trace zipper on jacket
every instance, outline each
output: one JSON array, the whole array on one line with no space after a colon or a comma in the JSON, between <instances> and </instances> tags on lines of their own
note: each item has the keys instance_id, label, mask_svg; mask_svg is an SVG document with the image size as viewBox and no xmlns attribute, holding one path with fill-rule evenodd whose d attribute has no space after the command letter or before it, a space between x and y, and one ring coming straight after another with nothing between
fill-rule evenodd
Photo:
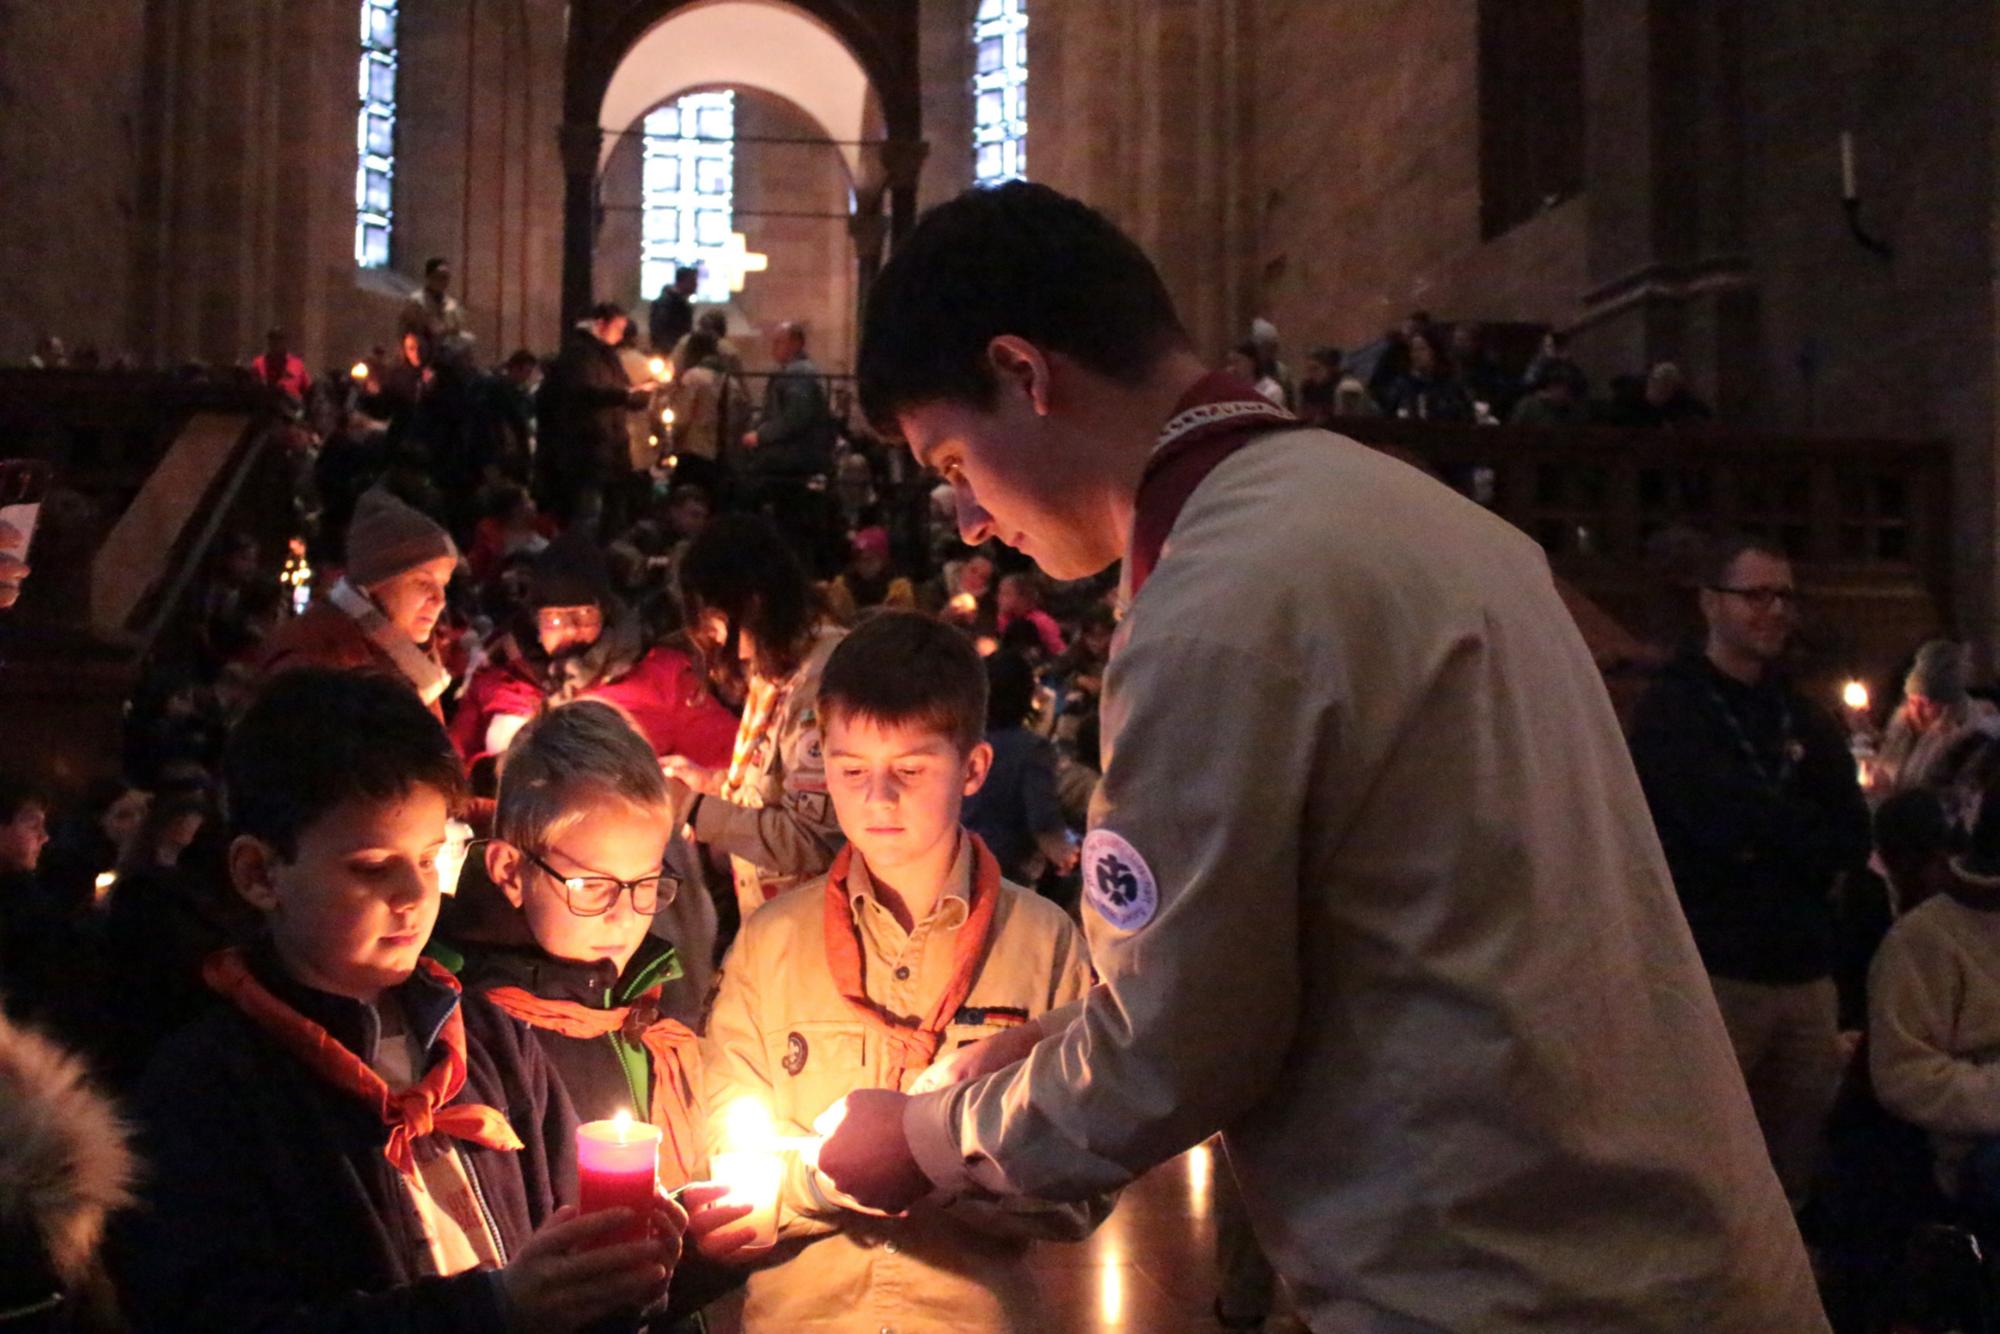
<instances>
[{"instance_id":1,"label":"zipper on jacket","mask_svg":"<svg viewBox=\"0 0 2000 1334\"><path fill-rule=\"evenodd\" d=\"M479 1209L494 1243L500 1267L504 1268L510 1261L506 1242L487 1201L480 1179L480 1171L475 1161L465 1159L466 1175L476 1204Z\"/></svg>"}]
</instances>

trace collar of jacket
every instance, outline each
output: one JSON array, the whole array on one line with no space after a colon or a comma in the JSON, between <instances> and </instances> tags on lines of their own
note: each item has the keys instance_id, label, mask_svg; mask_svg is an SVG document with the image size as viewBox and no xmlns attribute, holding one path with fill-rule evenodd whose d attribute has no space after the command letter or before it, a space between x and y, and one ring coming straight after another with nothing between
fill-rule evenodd
<instances>
[{"instance_id":1,"label":"collar of jacket","mask_svg":"<svg viewBox=\"0 0 2000 1334\"><path fill-rule=\"evenodd\" d=\"M374 1064L382 1031L378 1011L368 1003L311 988L296 980L283 966L268 935L260 936L245 953L250 972L272 993L303 1016L326 1029L329 1034L366 1063ZM405 982L393 989L423 1050L427 1052L436 1041L447 1019L460 1003L460 993L429 976L421 967Z\"/></svg>"},{"instance_id":2,"label":"collar of jacket","mask_svg":"<svg viewBox=\"0 0 2000 1334\"><path fill-rule=\"evenodd\" d=\"M622 973L615 972L609 960L577 961L558 958L535 946L498 946L481 948L467 958L463 978L471 989L484 990L497 986L517 986L542 999L572 1001L595 1009L625 1005L652 988L684 975L672 945L647 934Z\"/></svg>"}]
</instances>

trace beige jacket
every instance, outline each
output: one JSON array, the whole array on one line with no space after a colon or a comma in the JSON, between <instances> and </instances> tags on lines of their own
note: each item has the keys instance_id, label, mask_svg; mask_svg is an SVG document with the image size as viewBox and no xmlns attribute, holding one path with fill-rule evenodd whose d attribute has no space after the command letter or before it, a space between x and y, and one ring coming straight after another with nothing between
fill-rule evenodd
<instances>
[{"instance_id":1,"label":"beige jacket","mask_svg":"<svg viewBox=\"0 0 2000 1334\"><path fill-rule=\"evenodd\" d=\"M746 1330L919 1334L1041 1330L1033 1283L1020 1261L1032 1240L1080 1240L1111 1208L1108 1192L1065 1205L1022 1199L921 1204L905 1218L883 1219L844 1210L829 1203L795 1153L790 1159L780 1206L780 1242L772 1263L750 1274ZM704 1069L711 1120L710 1151L720 1146L724 1107L747 1095L770 1105L783 1135L802 1135L841 1095L878 1083L885 1068L885 1046L856 1019L836 989L824 948L823 881L785 894L748 920L726 960L704 1038ZM941 1053L1001 1031L996 1009L1037 1015L1080 998L1091 984L1084 940L1061 910L1033 893L1003 884L989 948L958 1022L947 1027ZM966 842L938 907L908 935L873 897L859 857L850 874L850 905L862 939L869 996L894 1014L914 1017L926 1012L950 981L954 935L966 921L972 862Z\"/></svg>"},{"instance_id":2,"label":"beige jacket","mask_svg":"<svg viewBox=\"0 0 2000 1334\"><path fill-rule=\"evenodd\" d=\"M1901 918L1886 936L1869 971L1869 1067L1877 1097L1889 1111L1931 1133L1939 1183L1950 1194L1958 1193L1960 1170L1968 1153L1981 1140L2000 1136L2000 903L1982 911L1946 893L1930 899Z\"/></svg>"},{"instance_id":3,"label":"beige jacket","mask_svg":"<svg viewBox=\"0 0 2000 1334\"><path fill-rule=\"evenodd\" d=\"M1102 710L1105 769L1083 858L1092 954L1106 983L1026 1061L984 1080L911 1100L905 1124L924 1169L943 1187L1063 1199L1117 1186L1221 1129L1259 1239L1316 1331L1515 1330L1803 1331L1825 1328L1801 1242L1771 1167L1601 679L1532 540L1414 469L1328 432L1270 434L1224 462L1191 497L1115 641Z\"/></svg>"}]
</instances>

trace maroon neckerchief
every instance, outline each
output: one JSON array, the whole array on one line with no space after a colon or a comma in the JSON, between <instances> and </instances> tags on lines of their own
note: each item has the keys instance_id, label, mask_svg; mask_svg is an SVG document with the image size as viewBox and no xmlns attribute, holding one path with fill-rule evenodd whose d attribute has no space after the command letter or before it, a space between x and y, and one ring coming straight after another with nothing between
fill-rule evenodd
<instances>
[{"instance_id":1,"label":"maroon neckerchief","mask_svg":"<svg viewBox=\"0 0 2000 1334\"><path fill-rule=\"evenodd\" d=\"M1173 526L1191 495L1220 463L1264 434L1302 425L1293 414L1267 400L1238 378L1216 371L1200 379L1177 404L1144 471L1137 494L1131 550L1127 559L1129 596L1135 598L1157 564Z\"/></svg>"}]
</instances>

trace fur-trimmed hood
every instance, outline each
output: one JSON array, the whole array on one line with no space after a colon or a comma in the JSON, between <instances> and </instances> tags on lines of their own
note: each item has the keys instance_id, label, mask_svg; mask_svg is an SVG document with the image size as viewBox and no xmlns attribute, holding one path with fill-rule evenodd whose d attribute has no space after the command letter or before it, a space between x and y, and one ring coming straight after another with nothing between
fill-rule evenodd
<instances>
[{"instance_id":1,"label":"fur-trimmed hood","mask_svg":"<svg viewBox=\"0 0 2000 1334\"><path fill-rule=\"evenodd\" d=\"M0 1235L39 1237L55 1280L68 1289L91 1274L108 1217L130 1202L135 1166L126 1125L119 1119L110 1100L91 1083L83 1062L40 1033L0 1018Z\"/></svg>"}]
</instances>

